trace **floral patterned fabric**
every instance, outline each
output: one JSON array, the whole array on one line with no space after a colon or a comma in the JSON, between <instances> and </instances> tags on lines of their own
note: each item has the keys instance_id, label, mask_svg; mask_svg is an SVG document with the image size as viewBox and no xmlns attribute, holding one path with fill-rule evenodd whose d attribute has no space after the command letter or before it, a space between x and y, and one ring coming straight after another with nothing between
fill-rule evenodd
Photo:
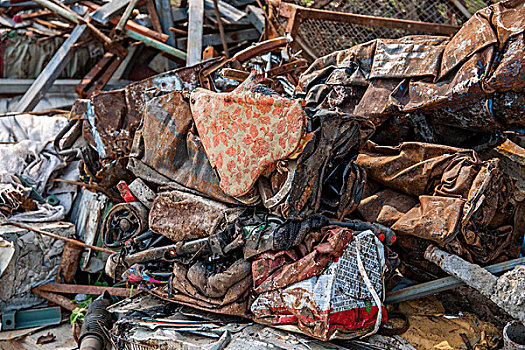
<instances>
[{"instance_id":1,"label":"floral patterned fabric","mask_svg":"<svg viewBox=\"0 0 525 350\"><path fill-rule=\"evenodd\" d=\"M297 149L304 131L305 115L302 105L302 101L284 98L262 85L257 85L261 78L252 74L247 80L230 93L217 93L201 88L194 90L191 95L191 107L193 118L207 155L212 166L216 168L220 178L220 186L226 194L233 196L241 196L247 193L254 185L259 176L278 160L285 159Z\"/></svg>"}]
</instances>

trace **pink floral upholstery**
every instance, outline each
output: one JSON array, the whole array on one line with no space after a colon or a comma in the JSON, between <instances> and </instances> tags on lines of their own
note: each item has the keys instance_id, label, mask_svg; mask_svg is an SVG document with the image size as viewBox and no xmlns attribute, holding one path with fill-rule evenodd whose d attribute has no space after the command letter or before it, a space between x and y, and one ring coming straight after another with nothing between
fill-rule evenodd
<instances>
[{"instance_id":1,"label":"pink floral upholstery","mask_svg":"<svg viewBox=\"0 0 525 350\"><path fill-rule=\"evenodd\" d=\"M230 93L217 93L201 88L194 90L191 95L191 108L193 117L207 155L212 166L216 168L220 178L220 186L226 194L233 196L241 196L247 193L253 186L260 175L270 166L279 160L285 159L298 148L304 130L305 116L302 104L299 100L284 98L275 93L268 93L268 89L261 85L256 85L260 78L252 74L247 80Z\"/></svg>"}]
</instances>

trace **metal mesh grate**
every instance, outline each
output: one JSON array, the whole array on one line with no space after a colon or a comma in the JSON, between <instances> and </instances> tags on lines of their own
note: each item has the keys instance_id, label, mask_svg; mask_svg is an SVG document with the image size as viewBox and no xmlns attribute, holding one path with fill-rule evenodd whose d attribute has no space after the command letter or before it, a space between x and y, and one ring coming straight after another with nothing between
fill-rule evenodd
<instances>
[{"instance_id":1,"label":"metal mesh grate","mask_svg":"<svg viewBox=\"0 0 525 350\"><path fill-rule=\"evenodd\" d=\"M329 2L325 0L290 0L298 5L326 10L368 15L412 20L435 23L462 25L468 18L454 5L452 0L342 0ZM348 48L356 44L379 38L396 38L417 33L397 29L368 27L346 23L332 22L314 19L304 19L299 28L298 33L305 43L320 56L325 55L334 51ZM494 1L488 0L466 0L462 1L469 12L474 13L480 9L489 5ZM286 23L281 20L281 24Z\"/></svg>"}]
</instances>

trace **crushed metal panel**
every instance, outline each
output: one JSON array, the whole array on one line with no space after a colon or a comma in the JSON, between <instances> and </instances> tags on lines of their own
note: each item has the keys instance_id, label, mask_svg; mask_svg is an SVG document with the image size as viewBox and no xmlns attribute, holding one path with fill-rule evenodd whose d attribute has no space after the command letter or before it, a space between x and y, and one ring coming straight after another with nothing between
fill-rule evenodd
<instances>
[{"instance_id":1,"label":"crushed metal panel","mask_svg":"<svg viewBox=\"0 0 525 350\"><path fill-rule=\"evenodd\" d=\"M378 39L376 42L376 50L369 79L380 78L399 78L423 76L431 76L436 77L439 72L439 59L448 41L447 37L426 37L425 40L420 40L416 35L415 40L411 37L407 37L397 40Z\"/></svg>"},{"instance_id":2,"label":"crushed metal panel","mask_svg":"<svg viewBox=\"0 0 525 350\"><path fill-rule=\"evenodd\" d=\"M139 166L143 165L150 168L152 173L157 172L169 180L198 191L214 199L234 204L239 203L233 198L226 195L219 185L219 180L215 171L211 166L203 147L199 136L194 130L194 122L191 114L189 102L184 97L183 93L175 91L153 99L146 104L143 115L142 125L136 133L131 156L128 168L139 177L143 176L139 170Z\"/></svg>"},{"instance_id":3,"label":"crushed metal panel","mask_svg":"<svg viewBox=\"0 0 525 350\"><path fill-rule=\"evenodd\" d=\"M432 241L469 260L484 264L517 257L520 247L515 243L522 234L522 225L515 221L515 215L519 215L519 204L514 200L511 180L503 173L499 159L481 160L475 151L425 143L407 142L396 147L380 146L369 142L358 156L357 163L367 170L369 178L386 187L418 199L418 203L408 210L407 201L395 203L395 208L399 208L395 221L390 218L391 228L403 237L412 236ZM404 249L417 250L409 245L410 239L403 238L400 242ZM379 211L388 209L368 206L368 210ZM364 217L373 216L372 212Z\"/></svg>"},{"instance_id":4,"label":"crushed metal panel","mask_svg":"<svg viewBox=\"0 0 525 350\"><path fill-rule=\"evenodd\" d=\"M155 232L164 235L175 242L180 242L200 238L208 237L220 228L224 229L224 225L232 221L240 215L242 208L230 208L223 204L206 198L179 191L173 191L158 194L154 202L149 217L149 226Z\"/></svg>"},{"instance_id":5,"label":"crushed metal panel","mask_svg":"<svg viewBox=\"0 0 525 350\"><path fill-rule=\"evenodd\" d=\"M154 97L174 91L191 91L200 86L200 72L205 68L217 60L210 60L190 67L185 67L157 75L136 83L128 85L125 89L126 93L126 100L129 112L133 114L132 118L139 118L143 111L147 102Z\"/></svg>"},{"instance_id":6,"label":"crushed metal panel","mask_svg":"<svg viewBox=\"0 0 525 350\"><path fill-rule=\"evenodd\" d=\"M524 126L520 98L513 92L522 92L524 84L519 77L525 74L523 67L523 28L520 27L525 8L522 4L497 3L479 12L451 39L427 36L414 36L397 39L378 39L372 42L357 45L347 50L334 53L316 60L301 77L297 96L306 96L306 106L326 109L343 108L347 112L369 118L377 127L408 113L425 114L430 126L436 133L431 141L444 143L451 138L439 126L444 125L479 134L495 134L503 127L519 127ZM421 51L421 46L428 46L428 50ZM477 142L482 143L485 137L481 137Z\"/></svg>"},{"instance_id":7,"label":"crushed metal panel","mask_svg":"<svg viewBox=\"0 0 525 350\"><path fill-rule=\"evenodd\" d=\"M45 301L31 293L31 289L36 284L45 281L54 281L57 272L59 267L61 254L64 246L64 241L41 235L27 230L12 226L5 225L0 227L0 236L13 244L15 251L13 258L0 278L0 311L4 312L43 305ZM70 223L59 222L61 223L33 223L34 227L65 237L75 236L75 226Z\"/></svg>"}]
</instances>

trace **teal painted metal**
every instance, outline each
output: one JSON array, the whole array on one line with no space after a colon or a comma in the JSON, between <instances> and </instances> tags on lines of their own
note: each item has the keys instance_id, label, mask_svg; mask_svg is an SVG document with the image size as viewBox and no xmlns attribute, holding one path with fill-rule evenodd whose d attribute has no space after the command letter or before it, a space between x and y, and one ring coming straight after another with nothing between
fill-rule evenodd
<instances>
[{"instance_id":1,"label":"teal painted metal","mask_svg":"<svg viewBox=\"0 0 525 350\"><path fill-rule=\"evenodd\" d=\"M126 28L124 28L125 35L133 39L140 41L146 45L153 47L166 53L179 58L186 61L186 53L171 46L150 38L142 35Z\"/></svg>"},{"instance_id":2,"label":"teal painted metal","mask_svg":"<svg viewBox=\"0 0 525 350\"><path fill-rule=\"evenodd\" d=\"M61 321L61 312L60 307L52 307L48 308L18 311L14 311L2 314L2 329L5 330L22 329L59 324Z\"/></svg>"}]
</instances>

